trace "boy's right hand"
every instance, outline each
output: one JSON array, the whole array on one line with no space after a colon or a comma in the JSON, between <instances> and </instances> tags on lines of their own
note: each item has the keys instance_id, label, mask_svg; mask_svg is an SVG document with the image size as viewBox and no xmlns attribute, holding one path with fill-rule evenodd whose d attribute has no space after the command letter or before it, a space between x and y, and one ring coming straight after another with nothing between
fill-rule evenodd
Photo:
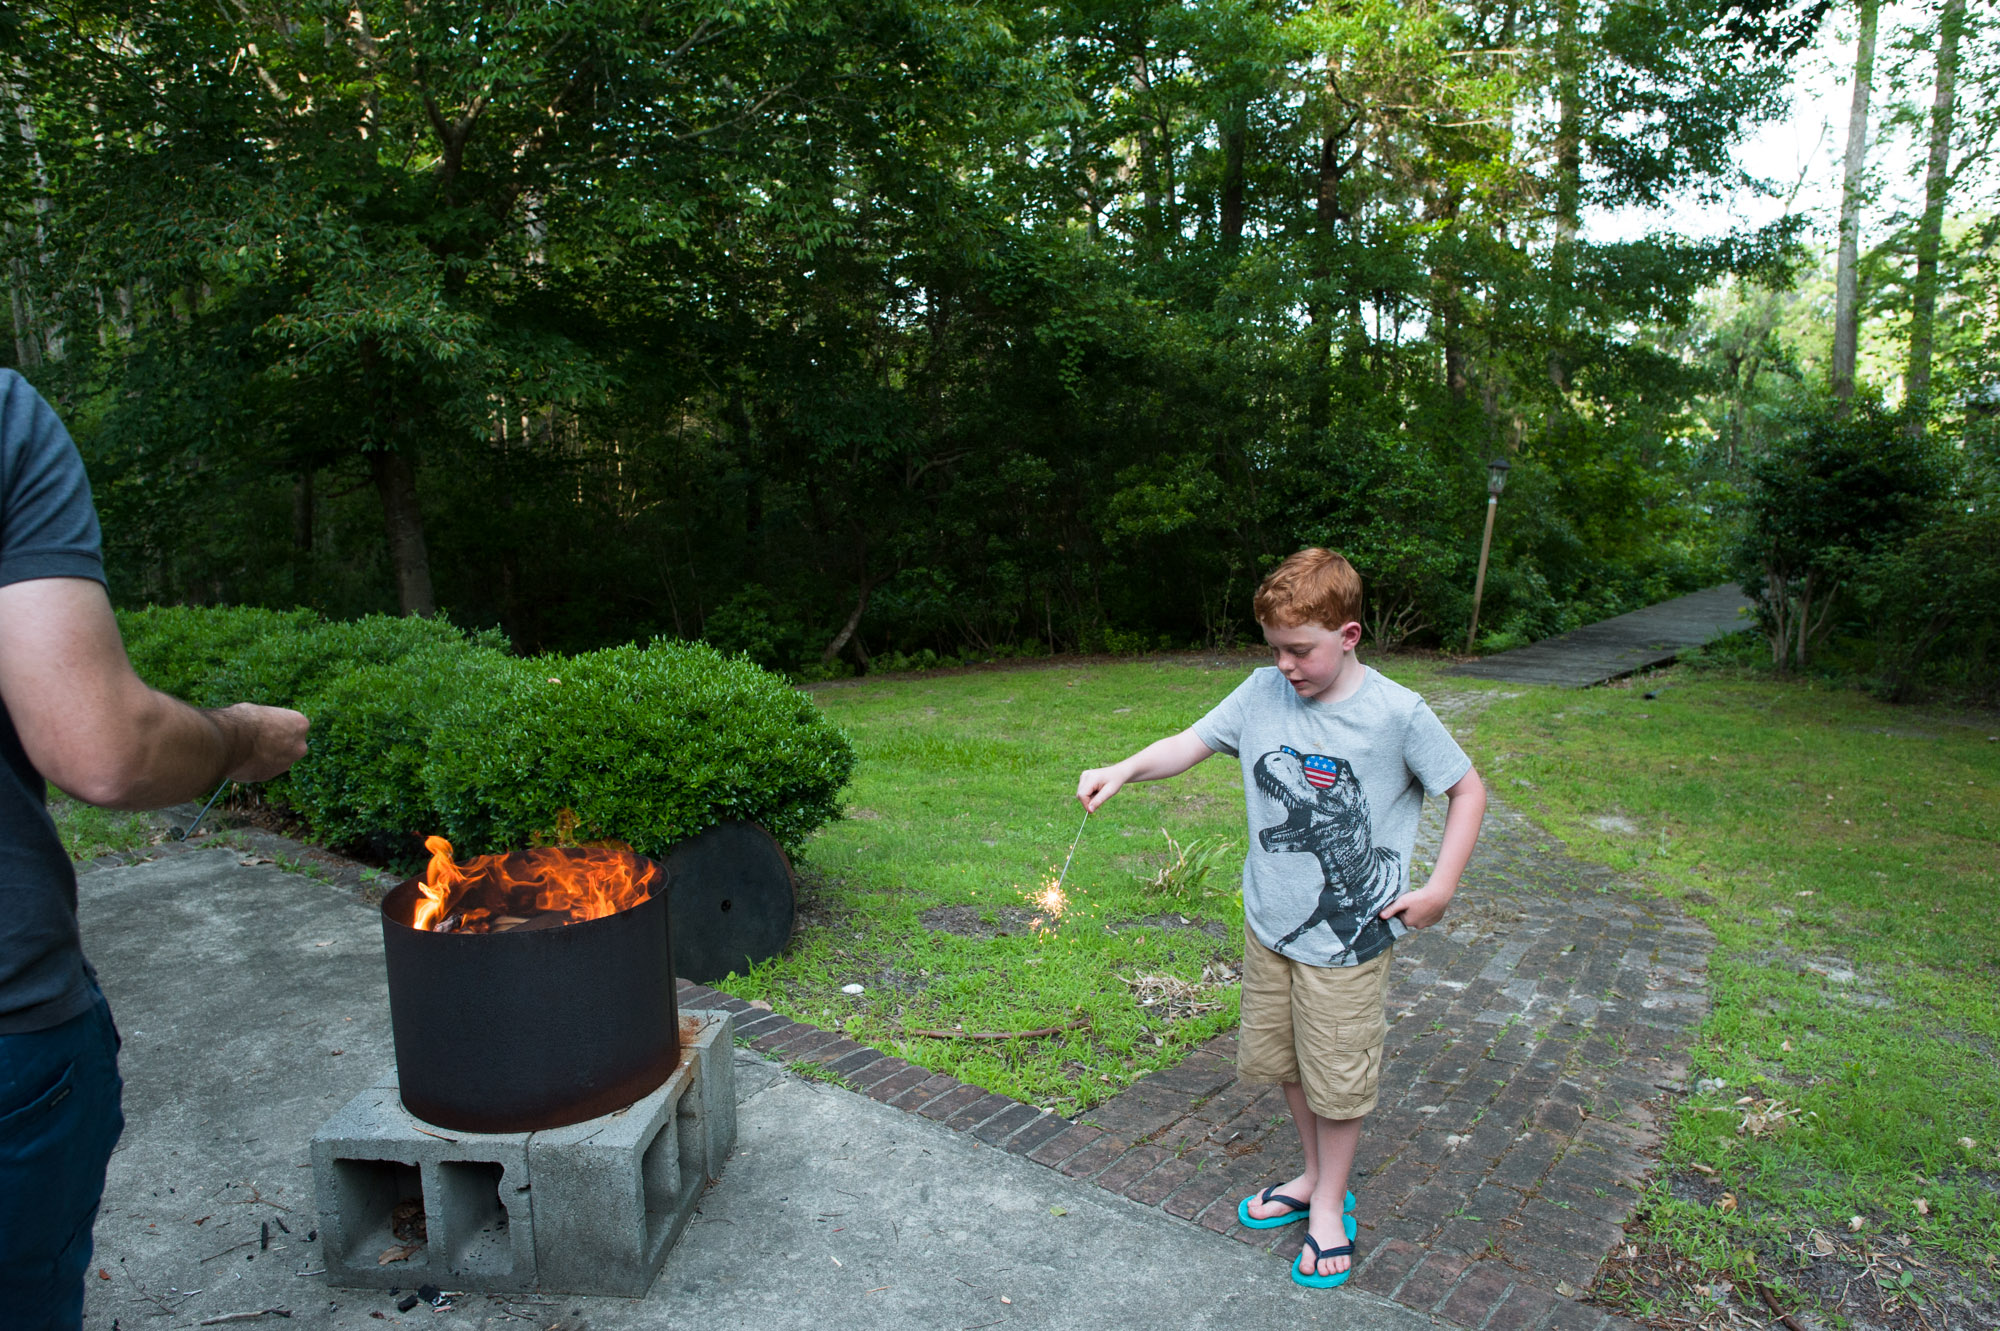
<instances>
[{"instance_id":1,"label":"boy's right hand","mask_svg":"<svg viewBox=\"0 0 2000 1331\"><path fill-rule=\"evenodd\" d=\"M1120 790L1127 780L1121 765L1111 767L1085 770L1080 776L1076 795L1088 812L1093 812Z\"/></svg>"}]
</instances>

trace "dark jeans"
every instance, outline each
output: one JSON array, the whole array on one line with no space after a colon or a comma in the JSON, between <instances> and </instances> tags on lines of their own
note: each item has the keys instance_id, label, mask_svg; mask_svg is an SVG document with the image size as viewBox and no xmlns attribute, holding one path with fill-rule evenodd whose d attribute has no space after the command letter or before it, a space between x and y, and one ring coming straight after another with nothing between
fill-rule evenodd
<instances>
[{"instance_id":1,"label":"dark jeans","mask_svg":"<svg viewBox=\"0 0 2000 1331\"><path fill-rule=\"evenodd\" d=\"M124 1125L117 1060L119 1039L107 1004L100 993L92 1010L49 1030L0 1037L0 1322L10 1331L68 1331L81 1326L84 1280L92 1249L92 1230L104 1185L107 1162Z\"/></svg>"}]
</instances>

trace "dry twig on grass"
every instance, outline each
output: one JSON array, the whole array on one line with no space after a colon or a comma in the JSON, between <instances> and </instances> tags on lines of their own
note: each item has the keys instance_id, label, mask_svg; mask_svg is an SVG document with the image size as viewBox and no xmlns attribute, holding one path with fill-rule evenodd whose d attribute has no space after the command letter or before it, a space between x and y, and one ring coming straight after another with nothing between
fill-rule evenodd
<instances>
[{"instance_id":1,"label":"dry twig on grass","mask_svg":"<svg viewBox=\"0 0 2000 1331\"><path fill-rule=\"evenodd\" d=\"M1164 1017L1167 1021L1183 1020L1222 1009L1226 1004L1221 995L1223 990L1238 983L1240 977L1237 969L1225 963L1211 963L1204 966L1200 980L1190 982L1171 975L1146 974L1135 977L1119 976L1120 980L1133 990L1139 1006Z\"/></svg>"}]
</instances>

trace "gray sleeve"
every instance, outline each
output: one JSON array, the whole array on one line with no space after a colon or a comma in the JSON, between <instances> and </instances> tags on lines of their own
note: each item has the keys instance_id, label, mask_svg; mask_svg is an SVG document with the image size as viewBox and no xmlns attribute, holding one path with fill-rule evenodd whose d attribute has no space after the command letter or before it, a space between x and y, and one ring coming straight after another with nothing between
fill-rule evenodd
<instances>
[{"instance_id":1,"label":"gray sleeve","mask_svg":"<svg viewBox=\"0 0 2000 1331\"><path fill-rule=\"evenodd\" d=\"M98 521L84 467L75 445L48 403L19 374L0 370L0 586L49 577L75 577L104 582Z\"/></svg>"},{"instance_id":2,"label":"gray sleeve","mask_svg":"<svg viewBox=\"0 0 2000 1331\"><path fill-rule=\"evenodd\" d=\"M1430 707L1420 699L1411 713L1405 737L1405 760L1408 767L1422 785L1428 796L1437 797L1461 780L1472 767L1471 760Z\"/></svg>"},{"instance_id":3,"label":"gray sleeve","mask_svg":"<svg viewBox=\"0 0 2000 1331\"><path fill-rule=\"evenodd\" d=\"M1257 676L1254 672L1224 699L1191 727L1199 739L1211 750L1233 757L1239 756L1239 744Z\"/></svg>"}]
</instances>

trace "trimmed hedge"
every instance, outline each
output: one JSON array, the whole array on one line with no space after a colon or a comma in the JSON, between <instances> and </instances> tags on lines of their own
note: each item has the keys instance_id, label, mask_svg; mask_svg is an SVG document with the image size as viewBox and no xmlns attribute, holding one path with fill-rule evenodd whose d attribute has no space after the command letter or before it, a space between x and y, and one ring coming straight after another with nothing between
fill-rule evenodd
<instances>
[{"instance_id":1,"label":"trimmed hedge","mask_svg":"<svg viewBox=\"0 0 2000 1331\"><path fill-rule=\"evenodd\" d=\"M706 645L664 640L571 656L513 657L498 633L465 633L445 621L379 616L327 623L312 611L155 607L119 615L133 667L151 684L204 707L244 700L296 707L313 720L310 752L290 773L260 788L267 800L298 815L320 839L337 846L365 845L394 857L415 857L423 834L443 833L461 854L510 849L553 837L559 809L572 810L583 839L615 837L653 855L716 823L737 818L759 822L790 847L838 815L839 794L855 766L851 743L807 698L745 659L727 657Z\"/></svg>"}]
</instances>

